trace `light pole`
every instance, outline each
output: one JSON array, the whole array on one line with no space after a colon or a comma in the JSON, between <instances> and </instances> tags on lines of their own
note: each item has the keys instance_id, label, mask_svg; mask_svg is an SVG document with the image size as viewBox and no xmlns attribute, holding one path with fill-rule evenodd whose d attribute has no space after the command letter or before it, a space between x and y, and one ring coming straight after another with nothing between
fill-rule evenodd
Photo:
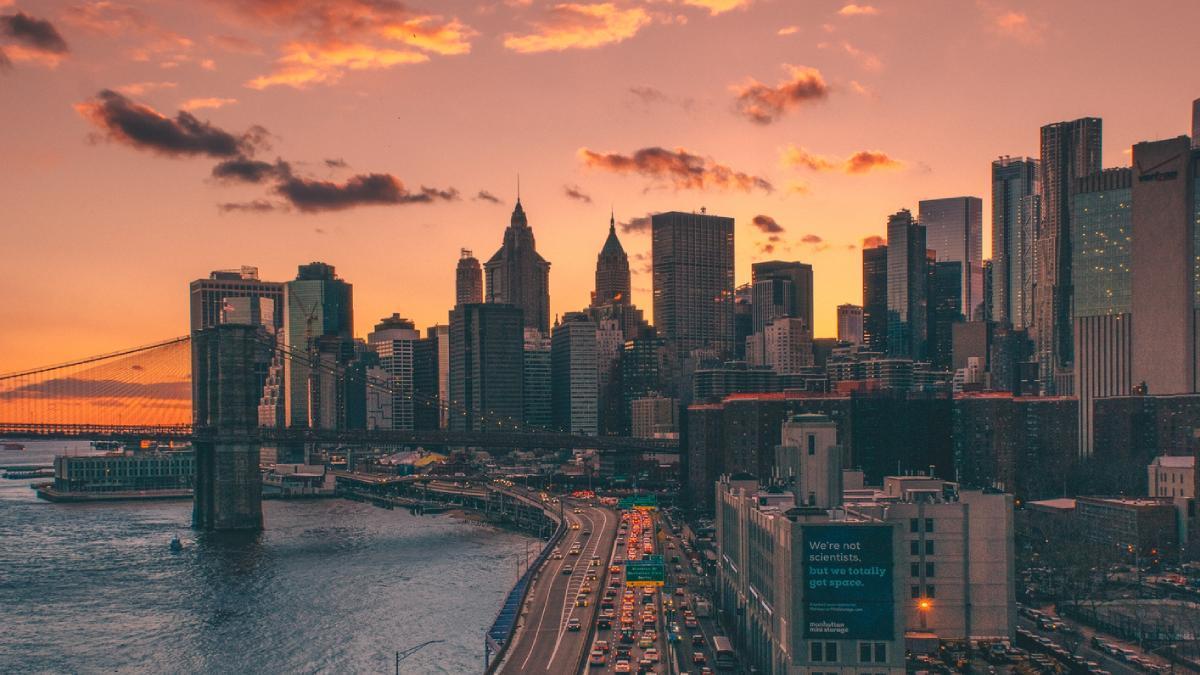
<instances>
[{"instance_id":1,"label":"light pole","mask_svg":"<svg viewBox=\"0 0 1200 675\"><path fill-rule=\"evenodd\" d=\"M395 656L395 674L399 675L400 671L400 662L425 647L437 643L446 642L442 639L436 640L430 640L425 642L403 650L396 651Z\"/></svg>"}]
</instances>

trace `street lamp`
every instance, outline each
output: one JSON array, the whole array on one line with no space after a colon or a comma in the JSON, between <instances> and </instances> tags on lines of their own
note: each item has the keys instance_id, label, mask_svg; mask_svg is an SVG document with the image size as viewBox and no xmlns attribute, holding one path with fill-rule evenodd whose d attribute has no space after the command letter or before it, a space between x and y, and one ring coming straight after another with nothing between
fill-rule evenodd
<instances>
[{"instance_id":1,"label":"street lamp","mask_svg":"<svg viewBox=\"0 0 1200 675\"><path fill-rule=\"evenodd\" d=\"M395 654L395 671L396 675L399 675L400 671L400 662L425 647L437 643L446 642L442 639L438 639L436 640L430 640L404 650L397 651Z\"/></svg>"},{"instance_id":2,"label":"street lamp","mask_svg":"<svg viewBox=\"0 0 1200 675\"><path fill-rule=\"evenodd\" d=\"M917 606L920 618L920 627L923 631L927 629L927 616L932 607L932 603L930 599L926 597L923 597L918 600Z\"/></svg>"}]
</instances>

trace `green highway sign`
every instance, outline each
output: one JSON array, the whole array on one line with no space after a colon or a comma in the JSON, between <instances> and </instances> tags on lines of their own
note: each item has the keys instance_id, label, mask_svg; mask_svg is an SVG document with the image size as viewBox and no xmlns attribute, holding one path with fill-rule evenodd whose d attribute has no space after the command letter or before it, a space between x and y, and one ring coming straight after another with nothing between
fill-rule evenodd
<instances>
[{"instance_id":1,"label":"green highway sign","mask_svg":"<svg viewBox=\"0 0 1200 675\"><path fill-rule=\"evenodd\" d=\"M654 494L648 494L621 498L618 503L619 508L623 510L643 509L652 510L657 508L657 496Z\"/></svg>"},{"instance_id":2,"label":"green highway sign","mask_svg":"<svg viewBox=\"0 0 1200 675\"><path fill-rule=\"evenodd\" d=\"M665 582L665 571L666 567L661 556L648 556L645 560L626 561L625 578L626 584L630 586L663 586Z\"/></svg>"}]
</instances>

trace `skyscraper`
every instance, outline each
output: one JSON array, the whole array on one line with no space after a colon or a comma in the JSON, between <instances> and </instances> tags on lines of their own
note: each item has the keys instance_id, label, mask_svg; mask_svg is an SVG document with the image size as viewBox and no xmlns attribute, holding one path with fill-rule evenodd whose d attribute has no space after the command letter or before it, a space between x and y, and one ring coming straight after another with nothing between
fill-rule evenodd
<instances>
[{"instance_id":1,"label":"skyscraper","mask_svg":"<svg viewBox=\"0 0 1200 675\"><path fill-rule=\"evenodd\" d=\"M1041 208L1041 222L1036 238L1036 278L1034 305L1034 336L1044 391L1066 395L1072 394L1070 371L1072 345L1070 308L1072 295L1071 280L1072 245L1070 220L1071 210L1070 194L1077 178L1101 171L1102 121L1098 118L1083 118L1072 121L1049 124L1041 128L1040 190Z\"/></svg>"},{"instance_id":2,"label":"skyscraper","mask_svg":"<svg viewBox=\"0 0 1200 675\"><path fill-rule=\"evenodd\" d=\"M1133 383L1146 383L1150 394L1174 394L1196 392L1198 383L1196 338L1197 311L1200 306L1200 266L1197 262L1196 239L1200 208L1200 151L1191 150L1189 137L1181 137L1133 145L1132 210L1132 271L1131 299L1133 319Z\"/></svg>"},{"instance_id":3,"label":"skyscraper","mask_svg":"<svg viewBox=\"0 0 1200 675\"><path fill-rule=\"evenodd\" d=\"M525 428L535 430L548 430L553 427L552 352L551 338L536 329L524 328L523 376L524 387L523 400L523 417Z\"/></svg>"},{"instance_id":4,"label":"skyscraper","mask_svg":"<svg viewBox=\"0 0 1200 675\"><path fill-rule=\"evenodd\" d=\"M342 367L353 358L353 334L352 285L337 277L334 267L325 263L314 262L299 267L296 279L285 283L284 348L291 357L283 359L285 390L285 404L284 423L288 426L307 427L316 419L332 420L330 393L334 385L329 382L328 369ZM325 410L309 410L317 400L325 401ZM322 367L314 369L309 363L321 363Z\"/></svg>"},{"instance_id":5,"label":"skyscraper","mask_svg":"<svg viewBox=\"0 0 1200 675\"><path fill-rule=\"evenodd\" d=\"M887 229L888 235L887 258L887 348L890 355L922 360L926 357L927 323L927 290L928 284L926 234L924 229L906 208L889 217Z\"/></svg>"},{"instance_id":6,"label":"skyscraper","mask_svg":"<svg viewBox=\"0 0 1200 675\"><path fill-rule=\"evenodd\" d=\"M631 278L628 257L617 236L615 229L615 216L610 215L610 228L604 244L598 256L595 275L595 288L592 299L592 306L612 304L631 304Z\"/></svg>"},{"instance_id":7,"label":"skyscraper","mask_svg":"<svg viewBox=\"0 0 1200 675\"><path fill-rule=\"evenodd\" d=\"M842 304L837 306L837 334L839 342L847 343L857 346L864 345L864 310L862 306L850 304Z\"/></svg>"},{"instance_id":8,"label":"skyscraper","mask_svg":"<svg viewBox=\"0 0 1200 675\"><path fill-rule=\"evenodd\" d=\"M387 412L385 419L389 420L392 430L415 430L415 407L426 407L430 404L427 400L415 405L414 370L414 347L420 336L412 321L395 314L381 320L367 338L368 345L379 355L379 366L385 374L390 392L383 404Z\"/></svg>"},{"instance_id":9,"label":"skyscraper","mask_svg":"<svg viewBox=\"0 0 1200 675\"><path fill-rule=\"evenodd\" d=\"M962 268L965 264L960 261L935 261L929 271L930 277L928 303L929 327L927 354L928 360L938 369L947 370L952 368L953 344L953 324L965 321L962 306L963 293L962 288L963 279Z\"/></svg>"},{"instance_id":10,"label":"skyscraper","mask_svg":"<svg viewBox=\"0 0 1200 675\"><path fill-rule=\"evenodd\" d=\"M886 353L887 349L888 316L887 311L888 287L888 245L880 245L875 247L863 249L863 342L868 351Z\"/></svg>"},{"instance_id":11,"label":"skyscraper","mask_svg":"<svg viewBox=\"0 0 1200 675\"><path fill-rule=\"evenodd\" d=\"M935 251L937 262L954 261L961 262L960 303L961 313L968 319L974 316L977 310L983 303L982 254L982 201L979 197L965 196L920 201L918 219L926 231L927 248Z\"/></svg>"},{"instance_id":12,"label":"skyscraper","mask_svg":"<svg viewBox=\"0 0 1200 675\"><path fill-rule=\"evenodd\" d=\"M553 421L556 429L574 434L593 435L598 434L598 400L599 394L597 352L597 327L585 313L570 312L563 316L563 320L554 327L551 340L551 381Z\"/></svg>"},{"instance_id":13,"label":"skyscraper","mask_svg":"<svg viewBox=\"0 0 1200 675\"><path fill-rule=\"evenodd\" d=\"M520 427L524 413L523 388L523 322L521 308L506 304L486 303L458 305L450 313L450 429L457 431L515 430Z\"/></svg>"},{"instance_id":14,"label":"skyscraper","mask_svg":"<svg viewBox=\"0 0 1200 675\"><path fill-rule=\"evenodd\" d=\"M1027 300L1024 294L1032 273L1033 259L1026 255L1030 244L1024 237L1026 230L1022 226L1022 200L1038 191L1038 160L1030 158L1002 157L992 162L992 312L988 319L1001 323L1008 323L1019 330L1028 327L1030 319L1026 312Z\"/></svg>"},{"instance_id":15,"label":"skyscraper","mask_svg":"<svg viewBox=\"0 0 1200 675\"><path fill-rule=\"evenodd\" d=\"M431 430L444 429L448 421L448 412L445 406L445 399L448 394L449 354L449 325L436 325L426 329L426 336L413 343L413 362L414 430Z\"/></svg>"},{"instance_id":16,"label":"skyscraper","mask_svg":"<svg viewBox=\"0 0 1200 675\"><path fill-rule=\"evenodd\" d=\"M766 261L752 264L752 293L753 333L763 332L766 326L778 318L788 317L802 319L811 331L813 327L813 266L797 261Z\"/></svg>"},{"instance_id":17,"label":"skyscraper","mask_svg":"<svg viewBox=\"0 0 1200 675\"><path fill-rule=\"evenodd\" d=\"M1075 392L1078 398L1080 455L1089 456L1093 453L1093 403L1099 397L1129 395L1132 384L1131 374L1132 318L1131 313L1132 171L1128 168L1106 170L1077 180L1072 203L1072 239L1075 244L1072 265L1074 295L1073 310L1073 365Z\"/></svg>"},{"instance_id":18,"label":"skyscraper","mask_svg":"<svg viewBox=\"0 0 1200 675\"><path fill-rule=\"evenodd\" d=\"M722 355L734 354L734 325L733 316L734 294L734 219L709 214L700 213L662 212L652 216L652 236L654 323L660 335L670 343L676 354L685 356L697 349L713 350Z\"/></svg>"},{"instance_id":19,"label":"skyscraper","mask_svg":"<svg viewBox=\"0 0 1200 675\"><path fill-rule=\"evenodd\" d=\"M208 278L195 280L190 283L190 312L192 332L229 322L263 325L275 333L283 327L284 308L282 283L259 280L257 267L243 266L237 270L214 270ZM244 299L244 302L234 303L234 299Z\"/></svg>"},{"instance_id":20,"label":"skyscraper","mask_svg":"<svg viewBox=\"0 0 1200 675\"><path fill-rule=\"evenodd\" d=\"M536 250L534 235L518 198L500 249L484 265L486 272L486 301L490 303L510 304L523 310L524 325L548 333L549 329L549 264Z\"/></svg>"},{"instance_id":21,"label":"skyscraper","mask_svg":"<svg viewBox=\"0 0 1200 675\"><path fill-rule=\"evenodd\" d=\"M473 251L463 248L460 252L460 257L456 270L456 304L471 304L482 303L484 289L482 269L479 262L473 255Z\"/></svg>"}]
</instances>

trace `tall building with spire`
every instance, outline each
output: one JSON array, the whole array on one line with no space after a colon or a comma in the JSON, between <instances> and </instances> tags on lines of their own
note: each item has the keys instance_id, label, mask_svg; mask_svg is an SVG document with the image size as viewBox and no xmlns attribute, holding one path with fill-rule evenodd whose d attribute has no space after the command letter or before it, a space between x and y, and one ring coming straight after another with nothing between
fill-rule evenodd
<instances>
[{"instance_id":1,"label":"tall building with spire","mask_svg":"<svg viewBox=\"0 0 1200 675\"><path fill-rule=\"evenodd\" d=\"M472 250L463 248L460 253L460 259L457 265L456 274L456 305L482 303L484 290L482 269L479 262L473 255Z\"/></svg>"},{"instance_id":2,"label":"tall building with spire","mask_svg":"<svg viewBox=\"0 0 1200 675\"><path fill-rule=\"evenodd\" d=\"M610 215L610 226L608 235L598 257L595 275L595 289L592 299L592 306L613 304L631 305L631 279L628 257L617 236L615 229L615 215Z\"/></svg>"},{"instance_id":3,"label":"tall building with spire","mask_svg":"<svg viewBox=\"0 0 1200 675\"><path fill-rule=\"evenodd\" d=\"M502 247L483 265L486 272L486 302L514 305L523 311L525 327L537 329L548 335L549 329L549 263L536 250L534 236L518 196L509 226L505 231Z\"/></svg>"}]
</instances>

